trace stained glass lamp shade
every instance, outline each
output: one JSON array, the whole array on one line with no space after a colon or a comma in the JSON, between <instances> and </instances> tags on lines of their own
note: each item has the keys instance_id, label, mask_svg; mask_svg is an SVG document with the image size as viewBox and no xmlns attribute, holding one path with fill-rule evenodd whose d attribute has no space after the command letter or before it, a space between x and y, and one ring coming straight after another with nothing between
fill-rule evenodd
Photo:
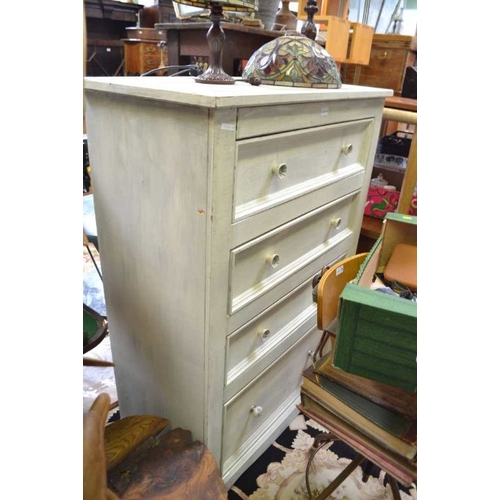
<instances>
[{"instance_id":1,"label":"stained glass lamp shade","mask_svg":"<svg viewBox=\"0 0 500 500\"><path fill-rule=\"evenodd\" d=\"M215 2L208 0L175 0L179 3L192 6L210 9L210 19L212 23L207 33L207 40L209 47L209 65L206 71L201 75L195 79L198 83L221 84L235 84L235 79L223 71L221 61L224 42L226 37L220 23L223 18L222 10L242 12L252 12L258 10L258 0L219 0Z\"/></svg>"},{"instance_id":2,"label":"stained glass lamp shade","mask_svg":"<svg viewBox=\"0 0 500 500\"><path fill-rule=\"evenodd\" d=\"M291 34L281 36L265 44L252 55L243 71L242 78L248 81L259 80L262 84L316 88L341 88L342 83L338 67L334 60L322 46L304 35L298 34Z\"/></svg>"}]
</instances>

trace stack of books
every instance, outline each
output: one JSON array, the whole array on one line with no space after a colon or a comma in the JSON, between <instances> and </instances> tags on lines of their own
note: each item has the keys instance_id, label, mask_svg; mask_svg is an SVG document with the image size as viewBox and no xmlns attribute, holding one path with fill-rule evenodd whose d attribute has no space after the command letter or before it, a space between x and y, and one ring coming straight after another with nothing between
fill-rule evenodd
<instances>
[{"instance_id":1,"label":"stack of books","mask_svg":"<svg viewBox=\"0 0 500 500\"><path fill-rule=\"evenodd\" d=\"M402 483L408 485L416 479L417 433L417 393L388 385L347 372L333 365L331 351L305 370L302 375L301 398L300 410L306 415L315 420L346 442L356 450Z\"/></svg>"}]
</instances>

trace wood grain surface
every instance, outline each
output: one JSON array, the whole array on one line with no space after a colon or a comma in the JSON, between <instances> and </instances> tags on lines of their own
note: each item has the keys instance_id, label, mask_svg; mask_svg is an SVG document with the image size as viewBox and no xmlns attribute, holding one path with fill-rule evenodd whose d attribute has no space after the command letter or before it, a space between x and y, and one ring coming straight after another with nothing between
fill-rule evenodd
<instances>
[{"instance_id":1,"label":"wood grain surface","mask_svg":"<svg viewBox=\"0 0 500 500\"><path fill-rule=\"evenodd\" d=\"M159 437L150 438L137 448L120 463L108 472L108 487L123 500L212 500L227 499L227 493L214 457L200 441L193 441L191 432L180 428L176 428L163 434Z\"/></svg>"},{"instance_id":2,"label":"wood grain surface","mask_svg":"<svg viewBox=\"0 0 500 500\"><path fill-rule=\"evenodd\" d=\"M105 449L107 470L111 469L123 459L127 455L147 440L155 436L161 431L170 425L170 420L150 415L133 416L125 417L106 426L105 431L106 451Z\"/></svg>"}]
</instances>

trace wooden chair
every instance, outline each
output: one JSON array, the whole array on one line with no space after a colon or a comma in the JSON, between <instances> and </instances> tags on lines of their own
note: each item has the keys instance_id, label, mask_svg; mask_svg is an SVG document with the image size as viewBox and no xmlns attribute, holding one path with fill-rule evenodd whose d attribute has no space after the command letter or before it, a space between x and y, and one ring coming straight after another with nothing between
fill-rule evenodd
<instances>
[{"instance_id":1,"label":"wooden chair","mask_svg":"<svg viewBox=\"0 0 500 500\"><path fill-rule=\"evenodd\" d=\"M192 500L227 500L227 493L216 462L212 455L201 442L192 440L191 432L180 428L167 430L170 424L168 419L150 415L129 416L106 425L110 400L108 393L101 393L94 402L88 413L84 415L83 430L83 500L124 500L134 498L162 500L176 500L182 498L188 498Z\"/></svg>"},{"instance_id":2,"label":"wooden chair","mask_svg":"<svg viewBox=\"0 0 500 500\"><path fill-rule=\"evenodd\" d=\"M361 253L344 259L327 269L323 274L318 284L317 293L317 327L323 334L313 357L314 362L321 356L328 339L331 339L333 349L333 343L336 332L337 318L339 302L339 298L345 286L356 277L361 265L368 253Z\"/></svg>"}]
</instances>

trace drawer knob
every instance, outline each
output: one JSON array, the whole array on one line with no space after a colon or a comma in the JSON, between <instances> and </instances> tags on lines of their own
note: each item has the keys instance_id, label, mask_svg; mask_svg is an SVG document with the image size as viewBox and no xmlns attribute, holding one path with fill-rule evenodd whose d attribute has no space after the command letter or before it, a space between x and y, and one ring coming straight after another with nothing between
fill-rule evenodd
<instances>
[{"instance_id":1,"label":"drawer knob","mask_svg":"<svg viewBox=\"0 0 500 500\"><path fill-rule=\"evenodd\" d=\"M263 341L267 341L269 339L270 335L270 330L268 329L262 329L261 331L260 329L259 335Z\"/></svg>"},{"instance_id":2,"label":"drawer knob","mask_svg":"<svg viewBox=\"0 0 500 500\"><path fill-rule=\"evenodd\" d=\"M342 219L340 218L332 218L330 222L332 226L336 229L339 229L340 225L341 227Z\"/></svg>"},{"instance_id":3,"label":"drawer knob","mask_svg":"<svg viewBox=\"0 0 500 500\"><path fill-rule=\"evenodd\" d=\"M351 144L347 144L342 146L341 150L344 155L346 155L350 154L353 150L353 145Z\"/></svg>"},{"instance_id":4,"label":"drawer knob","mask_svg":"<svg viewBox=\"0 0 500 500\"><path fill-rule=\"evenodd\" d=\"M380 59L386 59L388 55L387 51L385 51L380 55Z\"/></svg>"},{"instance_id":5,"label":"drawer knob","mask_svg":"<svg viewBox=\"0 0 500 500\"><path fill-rule=\"evenodd\" d=\"M278 165L274 167L273 167L272 171L279 179L283 179L287 174L287 167L286 163L282 163Z\"/></svg>"},{"instance_id":6,"label":"drawer knob","mask_svg":"<svg viewBox=\"0 0 500 500\"><path fill-rule=\"evenodd\" d=\"M260 417L263 411L263 409L261 406L253 405L252 404L251 410L250 410L253 416L256 418Z\"/></svg>"},{"instance_id":7,"label":"drawer knob","mask_svg":"<svg viewBox=\"0 0 500 500\"><path fill-rule=\"evenodd\" d=\"M280 261L279 255L275 254L274 254L270 256L265 260L272 266L270 267L276 268L279 264L279 259Z\"/></svg>"}]
</instances>

